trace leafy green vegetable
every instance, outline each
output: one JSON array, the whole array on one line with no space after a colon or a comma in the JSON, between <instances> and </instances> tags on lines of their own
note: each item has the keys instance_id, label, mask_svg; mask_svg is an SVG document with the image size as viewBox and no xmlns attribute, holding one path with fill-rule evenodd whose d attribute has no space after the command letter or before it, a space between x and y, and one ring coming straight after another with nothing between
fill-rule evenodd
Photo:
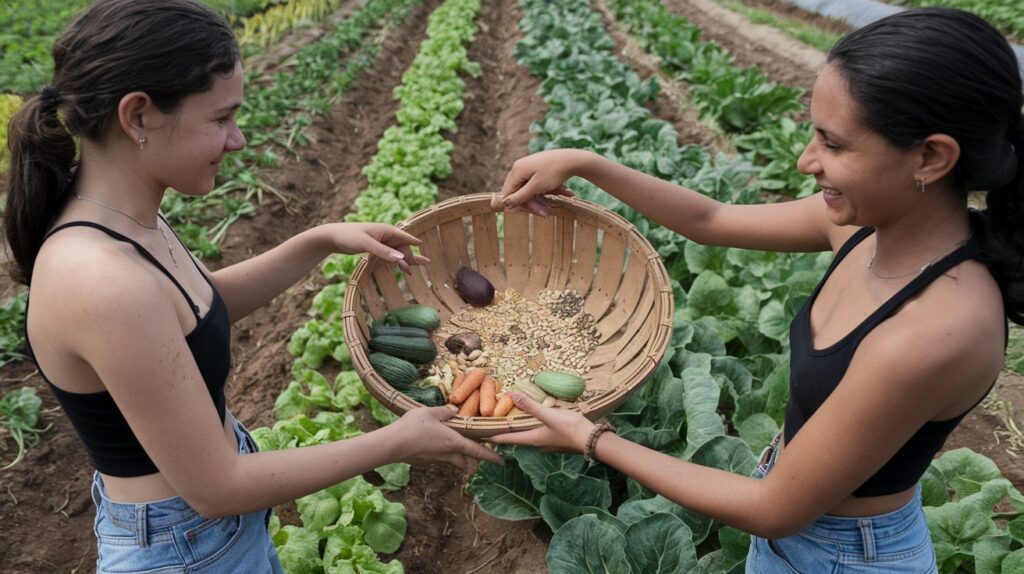
<instances>
[{"instance_id":1,"label":"leafy green vegetable","mask_svg":"<svg viewBox=\"0 0 1024 574\"><path fill-rule=\"evenodd\" d=\"M38 396L35 389L31 387L23 387L6 393L0 401L0 426L10 434L17 446L17 453L13 461L4 466L0 470L10 469L24 458L26 448L39 442L40 435L51 428L52 423L42 428L37 428L37 424L42 401Z\"/></svg>"}]
</instances>

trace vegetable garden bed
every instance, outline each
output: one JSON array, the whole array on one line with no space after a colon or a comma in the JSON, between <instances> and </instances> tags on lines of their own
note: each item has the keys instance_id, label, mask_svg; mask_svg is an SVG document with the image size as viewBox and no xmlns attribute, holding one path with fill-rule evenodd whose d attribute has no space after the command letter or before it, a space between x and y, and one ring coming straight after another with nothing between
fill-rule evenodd
<instances>
[{"instance_id":1,"label":"vegetable garden bed","mask_svg":"<svg viewBox=\"0 0 1024 574\"><path fill-rule=\"evenodd\" d=\"M275 202L230 227L221 246L223 258L210 264L215 269L266 249L312 224L339 220L354 210L356 197L369 185L361 170L372 162L387 128L393 125L399 105L392 93L420 49L429 16L442 0L424 0L399 24L388 30L375 62L353 79L346 92L304 131L310 142L276 166L259 170L261 178L288 197L288 206ZM437 200L498 189L511 162L526 153L535 121L548 137L587 137L597 146L608 142L598 121L582 129L553 121L539 91L541 79L516 62L521 12L517 0L486 1L475 21L480 30L468 48L468 60L480 66L480 76L464 75L463 109L454 119L456 129L441 136L451 144L451 173L436 180ZM0 571L16 573L92 571L95 555L89 494L90 466L72 430L38 375L25 363L13 362L0 369L0 393L28 386L37 389L44 402L39 426L54 425L14 468L0 472L0 513L6 521L0 532ZM510 522L484 513L464 488L470 477L450 468L413 469L406 487L384 493L384 498L404 505L408 530L397 552L380 554L382 561L400 560L406 572L548 572L548 551L556 546L550 520L570 518L577 511L553 512L550 500L547 517ZM228 383L228 404L250 428L273 426L275 402L293 379L293 357L286 351L293 333L305 325L316 294L339 283L319 273L314 274L236 327L233 348L235 368ZM1024 465L1005 421L1021 415L1000 418L998 404L973 412L950 438L946 451L965 446L994 460L1002 474L1019 488L1024 487ZM653 132L678 167L695 160L717 166L687 175L709 193L718 193L748 179L751 173L725 159L681 146L707 130L681 114L671 118L671 130ZM672 346L690 348L691 356L680 355L671 370L698 367L703 359L698 354L711 351L720 372L725 362L700 326L686 337L677 338ZM696 250L644 228L668 261L683 257L713 270L725 253ZM1017 413L1024 412L1024 378L1005 374L995 391ZM704 545L724 549L712 558L722 564L742 546L742 538L726 528ZM793 67L779 58L760 54L755 57L772 59L761 70L774 80L809 90L806 81L773 74ZM740 53L739 62L748 63L758 47L728 44L728 31L707 27L703 36ZM623 113L630 123L643 108L659 116L667 103L643 98ZM717 311L712 297L696 300L690 301L719 322L724 331L736 326ZM351 425L364 431L377 427L369 408L357 407ZM300 509L291 503L276 509L283 525L300 525ZM640 77L616 85L641 92L652 70L639 66ZM694 378L684 380L695 400L711 388ZM13 459L13 442L0 432L0 460ZM333 381L341 368L328 357L319 371ZM714 277L705 275L700 288L709 296L716 292ZM684 517L691 533L712 525ZM386 486L386 478L372 473L366 479L378 486ZM770 264L751 258L743 263L753 268ZM657 173L666 164L640 164ZM661 370L662 384L677 374ZM13 287L4 278L0 286L7 293ZM623 117L605 117L611 127ZM615 57L630 64L629 57L615 52ZM630 161L648 161L639 152ZM478 479L474 491L479 494L483 482ZM601 502L603 486L595 484ZM634 519L647 510L637 507Z\"/></svg>"}]
</instances>

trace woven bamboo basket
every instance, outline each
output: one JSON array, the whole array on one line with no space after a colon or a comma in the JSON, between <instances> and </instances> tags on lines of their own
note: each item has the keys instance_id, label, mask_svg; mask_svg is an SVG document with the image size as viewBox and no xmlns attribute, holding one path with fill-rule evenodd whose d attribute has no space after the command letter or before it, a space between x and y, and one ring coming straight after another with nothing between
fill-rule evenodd
<instances>
[{"instance_id":1,"label":"woven bamboo basket","mask_svg":"<svg viewBox=\"0 0 1024 574\"><path fill-rule=\"evenodd\" d=\"M495 213L490 206L491 194L476 194L449 199L415 214L398 226L423 240L420 250L432 263L413 267L412 273L399 280L392 264L371 256L360 262L349 280L343 307L344 333L356 370L371 394L397 415L421 405L392 388L369 365L367 344L371 320L382 318L389 309L416 303L430 306L439 312L443 322L468 305L453 288L456 271L465 265L486 276L499 292L510 288L530 299L543 290L573 289L586 297L582 311L595 317L599 343L589 357L586 386L598 394L573 406L593 421L611 412L654 372L670 341L674 309L671 285L661 260L651 245L627 220L605 208L576 198L550 197L551 213L546 219L525 213ZM532 415L522 414L508 417L454 417L445 423L468 437L482 439L502 432L527 430L541 425Z\"/></svg>"}]
</instances>

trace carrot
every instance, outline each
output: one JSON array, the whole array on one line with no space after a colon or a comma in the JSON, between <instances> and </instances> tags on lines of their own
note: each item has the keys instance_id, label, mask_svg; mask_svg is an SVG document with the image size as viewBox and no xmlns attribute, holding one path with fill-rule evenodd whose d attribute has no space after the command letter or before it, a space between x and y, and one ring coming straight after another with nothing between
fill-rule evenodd
<instances>
[{"instance_id":1,"label":"carrot","mask_svg":"<svg viewBox=\"0 0 1024 574\"><path fill-rule=\"evenodd\" d=\"M458 389L453 391L450 398L450 402L457 405L461 404L475 391L479 389L487 373L485 369L477 369L469 371L466 375L463 381L459 386Z\"/></svg>"},{"instance_id":2,"label":"carrot","mask_svg":"<svg viewBox=\"0 0 1024 574\"><path fill-rule=\"evenodd\" d=\"M470 394L462 404L458 413L460 415L466 417L478 416L479 412L480 400L481 394L479 388Z\"/></svg>"},{"instance_id":3,"label":"carrot","mask_svg":"<svg viewBox=\"0 0 1024 574\"><path fill-rule=\"evenodd\" d=\"M525 411L517 407L513 407L509 413L508 412L508 416L515 416L527 414L529 414Z\"/></svg>"},{"instance_id":4,"label":"carrot","mask_svg":"<svg viewBox=\"0 0 1024 574\"><path fill-rule=\"evenodd\" d=\"M510 394L506 393L501 396L498 400L493 412L493 416L498 417L506 416L513 407L514 405Z\"/></svg>"},{"instance_id":5,"label":"carrot","mask_svg":"<svg viewBox=\"0 0 1024 574\"><path fill-rule=\"evenodd\" d=\"M496 382L489 376L483 380L480 390L480 412L482 416L492 416L496 405Z\"/></svg>"},{"instance_id":6,"label":"carrot","mask_svg":"<svg viewBox=\"0 0 1024 574\"><path fill-rule=\"evenodd\" d=\"M463 381L465 377L465 373L459 372L452 383L451 388L452 394L460 386Z\"/></svg>"}]
</instances>

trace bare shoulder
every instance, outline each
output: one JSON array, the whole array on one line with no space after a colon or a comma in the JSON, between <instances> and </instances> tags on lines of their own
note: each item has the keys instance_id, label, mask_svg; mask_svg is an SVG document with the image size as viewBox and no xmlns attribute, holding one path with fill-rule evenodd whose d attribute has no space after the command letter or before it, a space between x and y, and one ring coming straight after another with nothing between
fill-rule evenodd
<instances>
[{"instance_id":1,"label":"bare shoulder","mask_svg":"<svg viewBox=\"0 0 1024 574\"><path fill-rule=\"evenodd\" d=\"M173 313L173 303L166 298L159 279L152 270L141 263L133 247L126 243L114 241L91 230L83 228L65 230L49 239L41 249L34 268L31 289L30 321L37 319L45 325L64 325L73 324L82 328L66 332L81 333L106 326L127 326L141 322L165 309Z\"/></svg>"},{"instance_id":2,"label":"bare shoulder","mask_svg":"<svg viewBox=\"0 0 1024 574\"><path fill-rule=\"evenodd\" d=\"M1005 315L998 286L983 264L970 259L938 278L917 297L907 303L895 316L881 324L862 344L864 353L889 380L904 380L909 392L933 396L954 412L962 412L964 405L969 406L987 390L1003 366L1005 327Z\"/></svg>"}]
</instances>

